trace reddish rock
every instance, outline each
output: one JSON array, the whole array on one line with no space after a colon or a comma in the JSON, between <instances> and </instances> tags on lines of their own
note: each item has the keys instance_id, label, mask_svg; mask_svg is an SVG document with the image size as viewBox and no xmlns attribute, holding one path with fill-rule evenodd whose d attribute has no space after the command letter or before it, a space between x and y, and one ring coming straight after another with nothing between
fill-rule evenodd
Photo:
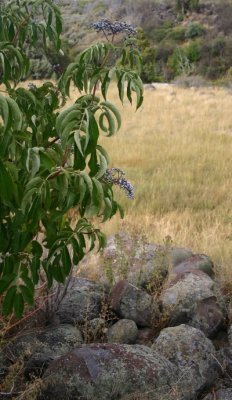
<instances>
[{"instance_id":1,"label":"reddish rock","mask_svg":"<svg viewBox=\"0 0 232 400\"><path fill-rule=\"evenodd\" d=\"M135 322L138 326L145 327L150 327L157 317L159 313L158 306L150 295L146 292L138 288L131 284L126 280L122 280L116 284L111 293L110 298L110 305L113 311L119 315L119 317L129 319Z\"/></svg>"},{"instance_id":2,"label":"reddish rock","mask_svg":"<svg viewBox=\"0 0 232 400\"><path fill-rule=\"evenodd\" d=\"M84 345L79 347L51 363L44 376L44 385L40 394L37 400L62 400L66 399L79 400L108 400L119 399L127 394L139 392L142 393L151 391L158 394L160 399L163 397L178 378L177 368L161 355L155 351L153 352L146 346L113 344L93 344L91 345Z\"/></svg>"},{"instance_id":3,"label":"reddish rock","mask_svg":"<svg viewBox=\"0 0 232 400\"><path fill-rule=\"evenodd\" d=\"M205 273L211 277L212 279L214 276L214 266L212 260L207 256L203 254L197 254L190 257L186 260L180 263L174 268L173 273L179 273L187 271L195 270L199 270Z\"/></svg>"},{"instance_id":4,"label":"reddish rock","mask_svg":"<svg viewBox=\"0 0 232 400\"><path fill-rule=\"evenodd\" d=\"M161 295L161 299L164 307L168 309L171 317L170 321L170 325L173 326L185 323L202 330L208 337L212 337L219 329L223 324L224 320L223 315L214 292L214 281L202 271L193 269L176 272L175 276L172 274L166 288Z\"/></svg>"}]
</instances>

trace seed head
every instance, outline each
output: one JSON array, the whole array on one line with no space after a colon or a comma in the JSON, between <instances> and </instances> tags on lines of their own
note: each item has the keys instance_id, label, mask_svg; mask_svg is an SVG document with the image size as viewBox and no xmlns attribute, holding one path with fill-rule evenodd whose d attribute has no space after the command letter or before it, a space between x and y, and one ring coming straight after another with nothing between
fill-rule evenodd
<instances>
[{"instance_id":1,"label":"seed head","mask_svg":"<svg viewBox=\"0 0 232 400\"><path fill-rule=\"evenodd\" d=\"M111 168L113 169L107 169L103 177L103 179L107 182L111 183L120 187L121 188L125 191L127 197L131 199L134 199L134 189L131 183L125 179L125 172L120 169L116 168Z\"/></svg>"},{"instance_id":2,"label":"seed head","mask_svg":"<svg viewBox=\"0 0 232 400\"><path fill-rule=\"evenodd\" d=\"M130 36L134 36L138 35L136 30L132 25L125 22L117 22L119 21L112 22L105 18L101 19L101 20L91 24L91 28L92 28L98 32L103 32L107 35L116 35L120 33L126 33L130 38Z\"/></svg>"}]
</instances>

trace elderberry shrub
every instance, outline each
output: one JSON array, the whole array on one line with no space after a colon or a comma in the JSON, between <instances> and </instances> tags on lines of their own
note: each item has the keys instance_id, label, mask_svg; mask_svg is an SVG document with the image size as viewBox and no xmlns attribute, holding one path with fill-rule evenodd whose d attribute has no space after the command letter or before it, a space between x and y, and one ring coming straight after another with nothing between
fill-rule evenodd
<instances>
[{"instance_id":1,"label":"elderberry shrub","mask_svg":"<svg viewBox=\"0 0 232 400\"><path fill-rule=\"evenodd\" d=\"M104 175L104 180L115 185L117 185L124 190L128 198L133 199L134 199L134 189L131 183L125 179L125 172L118 168L110 168L112 169L107 169Z\"/></svg>"},{"instance_id":2,"label":"elderberry shrub","mask_svg":"<svg viewBox=\"0 0 232 400\"><path fill-rule=\"evenodd\" d=\"M125 22L117 22L119 21L112 22L107 19L108 18L104 18L99 21L91 24L90 26L99 33L99 32L103 32L107 35L116 35L120 33L126 33L130 38L130 36L134 36L138 35L136 30L132 25Z\"/></svg>"}]
</instances>

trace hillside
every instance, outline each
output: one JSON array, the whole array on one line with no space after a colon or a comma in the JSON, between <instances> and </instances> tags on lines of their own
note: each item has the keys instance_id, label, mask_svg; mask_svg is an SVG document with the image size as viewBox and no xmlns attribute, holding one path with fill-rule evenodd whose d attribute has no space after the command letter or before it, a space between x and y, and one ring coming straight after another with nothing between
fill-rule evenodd
<instances>
[{"instance_id":1,"label":"hillside","mask_svg":"<svg viewBox=\"0 0 232 400\"><path fill-rule=\"evenodd\" d=\"M64 39L66 52L71 59L75 59L83 48L92 43L103 39L90 29L91 23L105 17L113 20L126 21L133 24L138 30L138 45L142 52L144 63L143 78L145 82L158 81L162 82L171 81L180 75L199 75L207 79L215 81L230 81L232 73L231 67L232 63L232 26L231 22L232 12L232 2L228 0L217 1L197 0L185 0L185 4L190 2L196 5L186 11L176 6L184 1L180 0L103 0L99 1L93 0L82 0L78 1L58 0L57 3L61 6L64 24ZM46 67L44 73L34 76L38 78L46 75ZM50 55L50 60L54 61L54 55ZM41 69L41 61L36 67ZM65 65L64 60L58 60Z\"/></svg>"}]
</instances>

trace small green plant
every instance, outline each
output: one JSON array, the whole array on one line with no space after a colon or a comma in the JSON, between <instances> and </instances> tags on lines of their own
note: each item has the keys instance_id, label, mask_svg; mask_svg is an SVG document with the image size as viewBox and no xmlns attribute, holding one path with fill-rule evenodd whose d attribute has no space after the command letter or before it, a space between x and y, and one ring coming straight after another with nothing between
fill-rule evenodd
<instances>
[{"instance_id":1,"label":"small green plant","mask_svg":"<svg viewBox=\"0 0 232 400\"><path fill-rule=\"evenodd\" d=\"M110 218L118 211L123 214L120 205L114 200L113 185L117 184L125 190L129 196L132 192L132 185L123 177L109 179L109 159L106 151L99 143L100 131L110 137L120 129L121 117L115 105L107 100L107 91L112 80L116 81L120 100L123 101L126 86L126 96L132 104L133 92L136 97L136 107L139 108L143 100L143 86L138 74L141 62L140 55L134 44L135 28L124 22L111 22L105 19L93 24L92 28L104 36L105 42L93 45L82 52L78 62L69 64L60 77L57 84L49 81L39 87L31 83L28 88L19 87L19 82L26 77L31 63L24 51L24 44L35 48L38 41L42 41L44 49L53 45L57 52L62 53L60 36L62 29L62 21L59 7L51 0L14 0L0 5L0 80L2 94L0 96L0 234L0 290L3 313L7 317L13 310L18 318L23 314L25 303L33 306L36 286L42 275L50 289L54 281L63 283L88 250L92 250L98 241L99 250L105 245L105 235L92 224L92 217L99 217L103 222ZM81 92L73 104L64 108L70 92L71 84ZM122 47L113 45L116 35L123 35ZM78 220L74 223L70 214L70 209L75 209ZM101 86L101 93L96 93L99 82Z\"/></svg>"},{"instance_id":2,"label":"small green plant","mask_svg":"<svg viewBox=\"0 0 232 400\"><path fill-rule=\"evenodd\" d=\"M184 75L188 76L192 73L194 69L194 65L186 53L184 48L179 47L178 46L170 57L168 61L168 65L173 71L175 75Z\"/></svg>"},{"instance_id":3,"label":"small green plant","mask_svg":"<svg viewBox=\"0 0 232 400\"><path fill-rule=\"evenodd\" d=\"M203 27L198 23L190 22L187 26L186 30L185 31L185 36L187 39L191 39L199 37L204 35L205 31L204 27Z\"/></svg>"}]
</instances>

